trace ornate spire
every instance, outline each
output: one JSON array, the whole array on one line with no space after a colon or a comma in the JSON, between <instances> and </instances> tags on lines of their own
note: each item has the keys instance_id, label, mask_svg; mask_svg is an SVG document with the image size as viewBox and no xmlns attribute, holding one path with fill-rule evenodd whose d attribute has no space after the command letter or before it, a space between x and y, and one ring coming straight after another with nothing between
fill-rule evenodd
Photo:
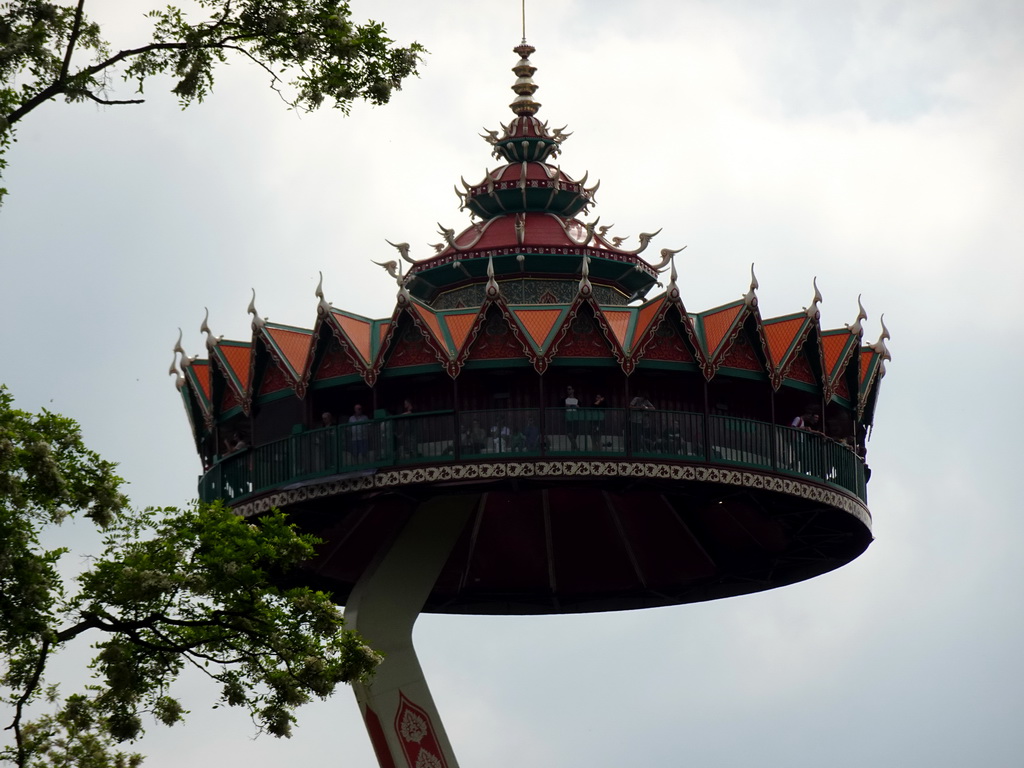
<instances>
[{"instance_id":1,"label":"ornate spire","mask_svg":"<svg viewBox=\"0 0 1024 768\"><path fill-rule=\"evenodd\" d=\"M520 117L534 115L539 109L541 104L533 99L533 95L538 87L531 78L537 69L528 61L529 57L536 49L527 43L524 37L521 43L511 50L520 56L520 60L512 70L518 78L511 89L517 94L516 99L509 105L513 112Z\"/></svg>"}]
</instances>

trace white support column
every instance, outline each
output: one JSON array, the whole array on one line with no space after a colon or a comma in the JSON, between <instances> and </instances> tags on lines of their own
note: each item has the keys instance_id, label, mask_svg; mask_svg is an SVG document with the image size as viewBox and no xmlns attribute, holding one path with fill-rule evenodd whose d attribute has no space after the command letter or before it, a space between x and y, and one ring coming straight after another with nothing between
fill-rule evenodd
<instances>
[{"instance_id":1,"label":"white support column","mask_svg":"<svg viewBox=\"0 0 1024 768\"><path fill-rule=\"evenodd\" d=\"M356 697L381 768L459 768L412 645L413 626L442 569L480 498L477 494L436 497L420 504L394 542L368 567L354 587L346 605L346 626L359 632L371 647L386 656L369 685L354 685Z\"/></svg>"}]
</instances>

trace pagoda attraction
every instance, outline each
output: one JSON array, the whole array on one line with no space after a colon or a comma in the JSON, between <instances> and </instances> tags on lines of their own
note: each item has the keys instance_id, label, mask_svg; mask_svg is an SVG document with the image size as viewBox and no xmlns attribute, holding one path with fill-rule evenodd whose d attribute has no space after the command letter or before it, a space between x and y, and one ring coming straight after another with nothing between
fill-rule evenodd
<instances>
[{"instance_id":1,"label":"pagoda attraction","mask_svg":"<svg viewBox=\"0 0 1024 768\"><path fill-rule=\"evenodd\" d=\"M233 342L214 336L205 320L207 359L188 358L178 341L173 369L202 461L201 499L224 499L241 516L259 515L276 506L324 542L302 576L346 607L346 621L386 658L370 685L356 686L357 699L381 767L456 768L457 762L414 652L410 636L418 613L543 614L624 610L725 598L791 584L841 567L862 553L873 538L866 498L865 444L886 359L886 329L875 344L862 343L863 307L849 326L822 329L817 287L807 309L768 319L759 315L756 281L735 301L697 313L684 306L671 249L650 253L651 232L631 250L588 215L598 190L554 165L568 134L538 119L530 44L518 45L512 121L484 134L499 165L456 192L471 221L461 232L442 227L433 256L415 261L404 243L384 266L398 284L395 308L378 320L334 308L318 285L316 319L312 329L267 322L250 302L252 338ZM647 298L666 272L665 290Z\"/></svg>"}]
</instances>

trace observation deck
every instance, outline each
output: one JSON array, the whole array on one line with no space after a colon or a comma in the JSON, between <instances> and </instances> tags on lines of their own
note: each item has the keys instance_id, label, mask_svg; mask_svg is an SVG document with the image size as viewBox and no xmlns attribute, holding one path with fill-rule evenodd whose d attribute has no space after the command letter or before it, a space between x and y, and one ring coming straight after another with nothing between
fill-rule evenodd
<instances>
[{"instance_id":1,"label":"observation deck","mask_svg":"<svg viewBox=\"0 0 1024 768\"><path fill-rule=\"evenodd\" d=\"M866 505L865 463L852 446L814 432L754 420L681 411L584 408L448 411L392 416L304 431L266 444L218 458L198 483L202 501L225 500L246 515L266 508L268 494L286 487L288 495L314 496L321 485L381 474L387 487L420 483L420 474L392 471L412 467L464 467L454 474L467 475L469 465L491 464L488 472L496 479L530 477L521 469L523 462L566 462L576 464L578 474L587 475L588 463L615 462L701 468L705 477L710 467L743 469L820 483L823 488L846 494ZM494 462L511 463L509 471L496 470Z\"/></svg>"},{"instance_id":2,"label":"observation deck","mask_svg":"<svg viewBox=\"0 0 1024 768\"><path fill-rule=\"evenodd\" d=\"M296 523L328 541L300 580L328 590L343 604L376 552L400 532L414 511L435 497L464 496L474 510L423 608L426 612L524 614L605 611L693 602L759 591L816 576L856 558L871 542L864 461L851 446L820 434L762 421L686 411L583 408L456 410L393 416L308 430L218 459L199 481L204 500L225 499L241 515L256 515L273 507L286 508Z\"/></svg>"}]
</instances>

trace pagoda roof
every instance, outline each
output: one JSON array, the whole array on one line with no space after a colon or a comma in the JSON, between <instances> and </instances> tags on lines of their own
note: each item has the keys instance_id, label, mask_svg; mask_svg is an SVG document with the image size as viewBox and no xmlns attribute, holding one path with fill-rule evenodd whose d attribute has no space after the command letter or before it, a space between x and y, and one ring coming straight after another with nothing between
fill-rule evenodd
<instances>
[{"instance_id":1,"label":"pagoda roof","mask_svg":"<svg viewBox=\"0 0 1024 768\"><path fill-rule=\"evenodd\" d=\"M747 338L762 349L756 363L776 388L788 380L788 372L799 354L807 357L816 381L828 401L837 396L848 398L862 416L870 417L878 384L890 356L885 344L887 329L874 345L861 345L863 308L854 323L843 328L821 329L817 300L805 311L765 319L760 316L753 289L740 299L704 311L687 312L673 279L666 291L646 302L629 306L601 305L591 294L586 274L574 301L557 304L510 304L497 287L478 306L438 310L401 289L392 316L376 320L335 308L322 299L312 329L253 321L253 338L247 341L208 338L209 359L182 359L182 386L206 420L223 412L225 404L240 404L246 412L259 393L259 360L265 357L282 371L288 387L301 399L323 360L321 339L336 338L351 366L351 371L372 386L384 369L397 373L410 362L391 359L401 340L400 330L412 323L420 331L431 352L415 363L443 369L454 379L472 358L481 327L491 312L496 310L518 343L507 359L523 361L542 373L553 362L568 355L579 365L587 362L569 350L572 322L582 312L590 312L605 338L608 353L628 376L651 358L654 339L666 323L674 325L684 352L709 380L718 375L730 375L729 350L746 327Z\"/></svg>"}]
</instances>

